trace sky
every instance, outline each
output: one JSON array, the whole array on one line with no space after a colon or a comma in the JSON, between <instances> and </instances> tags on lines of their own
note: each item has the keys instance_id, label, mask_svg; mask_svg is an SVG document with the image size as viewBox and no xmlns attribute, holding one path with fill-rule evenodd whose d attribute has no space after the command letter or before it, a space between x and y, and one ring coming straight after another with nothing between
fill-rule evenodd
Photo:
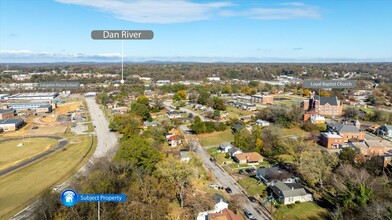
<instances>
[{"instance_id":1,"label":"sky","mask_svg":"<svg viewBox=\"0 0 392 220\"><path fill-rule=\"evenodd\" d=\"M311 1L249 0L34 0L0 0L0 63L69 62L120 62L122 54L121 40L93 40L90 35L92 30L152 30L155 37L151 40L136 41L128 40L123 42L124 60L137 62L152 60L167 61L228 62L392 62L392 0L315 0Z\"/></svg>"}]
</instances>

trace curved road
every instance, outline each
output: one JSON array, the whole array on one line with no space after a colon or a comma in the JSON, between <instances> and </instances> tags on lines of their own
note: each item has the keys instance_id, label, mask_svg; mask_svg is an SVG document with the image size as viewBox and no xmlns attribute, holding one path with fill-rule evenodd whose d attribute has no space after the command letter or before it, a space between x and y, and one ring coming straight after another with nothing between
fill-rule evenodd
<instances>
[{"instance_id":1,"label":"curved road","mask_svg":"<svg viewBox=\"0 0 392 220\"><path fill-rule=\"evenodd\" d=\"M56 146L48 150L21 162L17 164L0 171L0 176L4 175L15 170L23 167L24 166L36 161L37 160L58 150L64 147L68 142L65 138L54 136L34 136L29 138L49 138L54 139L59 141L59 144ZM3 142L17 140L24 139L26 138L9 138L11 139L1 140L0 143L2 143Z\"/></svg>"},{"instance_id":2,"label":"curved road","mask_svg":"<svg viewBox=\"0 0 392 220\"><path fill-rule=\"evenodd\" d=\"M86 175L88 171L90 166L98 159L104 157L112 158L115 154L118 147L118 143L117 138L114 133L109 131L109 124L98 104L95 101L95 97L89 97L85 98L90 115L92 122L95 127L95 131L97 136L97 145L95 150L92 156L88 162L82 167L80 169L74 176L82 175ZM30 219L31 214L34 212L34 207L37 203L35 202L23 210L10 219L14 220ZM62 190L66 188L73 177L61 184L58 190Z\"/></svg>"}]
</instances>

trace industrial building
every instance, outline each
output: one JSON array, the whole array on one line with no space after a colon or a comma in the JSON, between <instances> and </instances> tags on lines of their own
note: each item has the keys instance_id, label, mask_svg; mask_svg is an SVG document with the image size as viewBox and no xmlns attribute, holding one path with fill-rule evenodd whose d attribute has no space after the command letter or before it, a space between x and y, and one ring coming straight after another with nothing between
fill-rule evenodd
<instances>
[{"instance_id":1,"label":"industrial building","mask_svg":"<svg viewBox=\"0 0 392 220\"><path fill-rule=\"evenodd\" d=\"M38 113L49 113L53 111L53 109L52 105L48 103L36 102L32 102L30 103L9 103L8 105L9 107L18 111L27 110L35 110L37 114Z\"/></svg>"},{"instance_id":2,"label":"industrial building","mask_svg":"<svg viewBox=\"0 0 392 220\"><path fill-rule=\"evenodd\" d=\"M5 99L14 100L52 100L56 98L59 94L54 92L50 93L20 93L6 97Z\"/></svg>"},{"instance_id":3,"label":"industrial building","mask_svg":"<svg viewBox=\"0 0 392 220\"><path fill-rule=\"evenodd\" d=\"M10 119L0 120L0 127L4 132L9 131L14 131L20 129L25 124L24 119L20 118L13 118L15 119Z\"/></svg>"},{"instance_id":4,"label":"industrial building","mask_svg":"<svg viewBox=\"0 0 392 220\"><path fill-rule=\"evenodd\" d=\"M12 118L14 117L15 111L14 109L0 109L0 120L2 120Z\"/></svg>"}]
</instances>

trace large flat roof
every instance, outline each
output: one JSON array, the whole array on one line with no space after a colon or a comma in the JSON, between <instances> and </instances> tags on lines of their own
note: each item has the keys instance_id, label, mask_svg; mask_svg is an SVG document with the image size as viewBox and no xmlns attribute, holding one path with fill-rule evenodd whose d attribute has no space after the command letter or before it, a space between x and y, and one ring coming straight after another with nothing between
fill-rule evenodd
<instances>
[{"instance_id":1,"label":"large flat roof","mask_svg":"<svg viewBox=\"0 0 392 220\"><path fill-rule=\"evenodd\" d=\"M58 93L52 92L48 93L20 93L13 95L9 96L9 98L26 98L43 97L54 97L58 95Z\"/></svg>"},{"instance_id":2,"label":"large flat roof","mask_svg":"<svg viewBox=\"0 0 392 220\"><path fill-rule=\"evenodd\" d=\"M10 119L0 120L0 124L16 124L21 123L25 120L21 118L12 118L14 119Z\"/></svg>"}]
</instances>

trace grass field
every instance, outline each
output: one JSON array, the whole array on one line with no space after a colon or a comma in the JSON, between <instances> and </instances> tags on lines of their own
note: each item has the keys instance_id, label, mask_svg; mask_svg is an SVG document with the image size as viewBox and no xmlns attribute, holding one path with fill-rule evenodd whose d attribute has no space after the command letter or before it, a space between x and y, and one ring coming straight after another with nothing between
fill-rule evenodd
<instances>
[{"instance_id":1,"label":"grass field","mask_svg":"<svg viewBox=\"0 0 392 220\"><path fill-rule=\"evenodd\" d=\"M323 208L322 208L315 203L311 202L304 202L306 203L295 204L294 207L290 208L286 206L282 206L276 210L273 214L274 219L277 220L301 220L322 219L328 219L327 216L327 210Z\"/></svg>"},{"instance_id":2,"label":"grass field","mask_svg":"<svg viewBox=\"0 0 392 220\"><path fill-rule=\"evenodd\" d=\"M0 170L4 169L15 164L47 150L48 150L58 144L58 141L53 139L47 138L25 138L27 139L16 140L4 142L0 143ZM19 147L16 145L23 144L23 146Z\"/></svg>"},{"instance_id":3,"label":"grass field","mask_svg":"<svg viewBox=\"0 0 392 220\"><path fill-rule=\"evenodd\" d=\"M14 172L8 174L0 178L0 219L8 219L8 218L22 209L30 202L45 190L63 182L75 173L88 159L95 149L93 148L86 157L82 157L87 153L91 143L91 137L87 136L69 136L68 140L70 144L66 145L66 150L60 150L28 166Z\"/></svg>"},{"instance_id":4,"label":"grass field","mask_svg":"<svg viewBox=\"0 0 392 220\"><path fill-rule=\"evenodd\" d=\"M280 128L280 132L281 136L289 136L294 135L299 136L297 135L301 136L305 136L305 137L309 135L309 133L305 131L298 127L293 127L295 128Z\"/></svg>"},{"instance_id":5,"label":"grass field","mask_svg":"<svg viewBox=\"0 0 392 220\"><path fill-rule=\"evenodd\" d=\"M197 135L198 138L202 146L217 146L224 142L230 142L234 141L234 137L230 129L226 129L225 131L219 132L215 132L207 134L203 134Z\"/></svg>"},{"instance_id":6,"label":"grass field","mask_svg":"<svg viewBox=\"0 0 392 220\"><path fill-rule=\"evenodd\" d=\"M245 116L249 115L254 114L254 112L242 110L237 108L234 106L227 106L227 109L226 110L229 114L229 116Z\"/></svg>"},{"instance_id":7,"label":"grass field","mask_svg":"<svg viewBox=\"0 0 392 220\"><path fill-rule=\"evenodd\" d=\"M267 187L263 184L258 184L256 179L255 178L247 177L245 178L238 181L238 182L247 193L252 196L259 195L263 194L262 193L266 188Z\"/></svg>"}]
</instances>

